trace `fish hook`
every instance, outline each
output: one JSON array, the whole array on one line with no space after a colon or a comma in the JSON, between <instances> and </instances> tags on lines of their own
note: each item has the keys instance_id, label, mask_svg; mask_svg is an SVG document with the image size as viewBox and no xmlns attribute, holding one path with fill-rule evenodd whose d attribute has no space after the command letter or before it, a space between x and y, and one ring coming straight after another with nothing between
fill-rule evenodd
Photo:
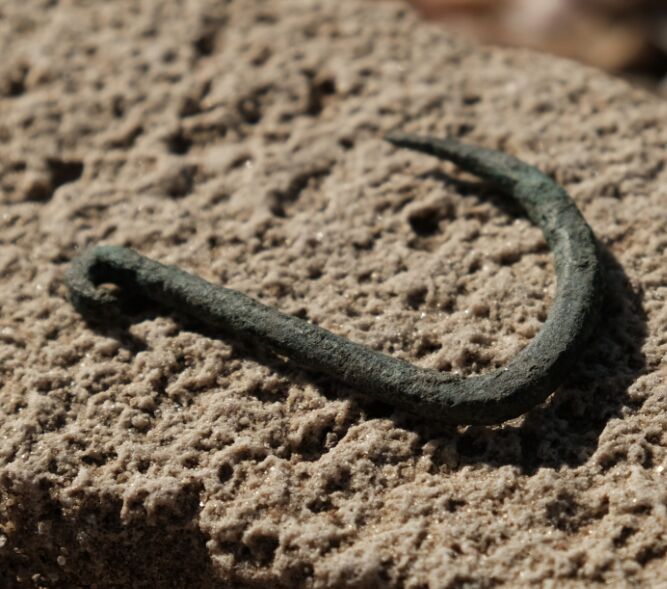
<instances>
[{"instance_id":1,"label":"fish hook","mask_svg":"<svg viewBox=\"0 0 667 589\"><path fill-rule=\"evenodd\" d=\"M465 378L420 367L377 351L258 302L239 292L216 285L173 266L167 266L121 246L97 246L84 253L72 263L66 277L71 303L83 314L107 313L119 303L119 295L98 286L109 282L170 307L247 341L257 342L306 368L325 373L361 393L432 420L450 424L494 424L519 416L547 398L563 381L576 361L598 320L603 278L596 240L590 228L566 191L539 170L505 153L461 143L452 139L439 139L392 132L385 137L391 144L420 151L453 162L463 169L492 183L519 203L533 222L540 228L554 256L557 279L556 295L546 321L528 346L504 367L489 373Z\"/></svg>"}]
</instances>

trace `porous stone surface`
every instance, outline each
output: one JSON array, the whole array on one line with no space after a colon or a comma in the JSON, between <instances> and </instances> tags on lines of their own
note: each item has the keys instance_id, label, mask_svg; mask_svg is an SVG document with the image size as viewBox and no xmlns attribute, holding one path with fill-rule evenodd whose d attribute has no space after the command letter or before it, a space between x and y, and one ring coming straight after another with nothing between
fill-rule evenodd
<instances>
[{"instance_id":1,"label":"porous stone surface","mask_svg":"<svg viewBox=\"0 0 667 589\"><path fill-rule=\"evenodd\" d=\"M100 2L24 0L0 5L0 586L11 588L229 587L398 588L656 586L667 584L667 305L667 105L585 67L528 52L477 48L424 24L403 5L352 1L162 0ZM510 152L549 173L568 189L600 239L609 279L602 324L564 386L528 415L498 427L442 427L364 400L363 391L353 391L165 311L137 303L120 324L85 322L67 302L63 278L67 265L85 247L100 243L125 245L165 263L173 263L367 345L424 366L473 375L502 365L530 341L546 317L555 288L551 256L538 230L500 195L427 156L396 150L380 138L394 127L457 137Z\"/></svg>"}]
</instances>

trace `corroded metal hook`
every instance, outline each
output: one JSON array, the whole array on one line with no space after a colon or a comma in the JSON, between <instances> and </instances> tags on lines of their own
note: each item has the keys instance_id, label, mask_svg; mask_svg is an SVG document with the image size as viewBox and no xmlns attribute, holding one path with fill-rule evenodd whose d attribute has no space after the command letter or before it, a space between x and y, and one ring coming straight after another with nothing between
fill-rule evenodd
<instances>
[{"instance_id":1,"label":"corroded metal hook","mask_svg":"<svg viewBox=\"0 0 667 589\"><path fill-rule=\"evenodd\" d=\"M602 285L602 270L594 235L573 201L559 185L535 168L505 153L463 144L451 139L426 138L395 132L385 138L395 145L418 150L455 163L462 168L496 185L520 204L533 222L541 228L555 259L557 290L548 318L535 338L505 367L488 374L464 378L419 367L368 348L301 319L283 314L236 291L215 285L173 266L167 266L142 256L132 249L116 246L97 246L73 262L67 275L71 303L82 313L105 313L119 302L118 295L97 285L111 282L220 328L225 332L261 344L307 368L325 373L362 393L430 419L451 424L493 424L518 416L544 400L566 377L598 319Z\"/></svg>"}]
</instances>

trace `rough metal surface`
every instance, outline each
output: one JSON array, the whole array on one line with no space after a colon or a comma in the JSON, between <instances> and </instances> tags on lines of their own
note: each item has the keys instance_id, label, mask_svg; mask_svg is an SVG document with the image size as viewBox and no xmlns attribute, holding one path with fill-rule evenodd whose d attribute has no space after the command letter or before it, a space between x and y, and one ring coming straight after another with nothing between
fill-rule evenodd
<instances>
[{"instance_id":1,"label":"rough metal surface","mask_svg":"<svg viewBox=\"0 0 667 589\"><path fill-rule=\"evenodd\" d=\"M116 295L96 286L103 283L112 283L221 329L227 334L266 347L306 368L318 370L363 393L421 416L448 424L495 424L517 417L543 400L566 378L597 322L602 294L602 271L594 236L572 200L562 188L538 170L504 153L464 144L451 139L441 140L394 132L387 137L395 145L417 149L455 162L464 169L492 182L520 204L542 231L554 253L558 284L552 311L535 339L507 366L485 375L463 379L414 365L360 345L300 318L286 315L233 290L214 285L176 267L166 266L142 256L132 250L116 246L100 246L89 251L73 262L67 277L71 301L84 314L109 316L108 307L117 305Z\"/></svg>"},{"instance_id":2,"label":"rough metal surface","mask_svg":"<svg viewBox=\"0 0 667 589\"><path fill-rule=\"evenodd\" d=\"M667 105L590 69L526 52L481 49L451 38L394 4L349 1L161 0L98 2L24 0L0 3L0 575L8 587L254 587L387 587L394 588L658 586L666 580L667 356L667 183ZM380 138L395 127L501 149L539 168L567 190L600 241L608 283L601 324L561 388L540 406L501 426L436 426L365 397L181 318L134 303L113 326L85 322L68 301L64 277L72 260L95 243L122 246L231 288L371 348L426 368L473 376L505 366L538 334L553 303L557 281L551 253L539 229L505 198L437 159L391 147Z\"/></svg>"}]
</instances>

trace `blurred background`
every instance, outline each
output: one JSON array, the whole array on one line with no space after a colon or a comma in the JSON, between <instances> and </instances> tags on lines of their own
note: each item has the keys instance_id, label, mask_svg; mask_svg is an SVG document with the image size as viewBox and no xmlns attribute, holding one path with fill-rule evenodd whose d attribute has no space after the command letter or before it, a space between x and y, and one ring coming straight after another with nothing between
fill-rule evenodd
<instances>
[{"instance_id":1,"label":"blurred background","mask_svg":"<svg viewBox=\"0 0 667 589\"><path fill-rule=\"evenodd\" d=\"M444 26L487 43L529 47L584 62L625 78L667 98L667 0L404 0L414 6L427 19L439 22Z\"/></svg>"}]
</instances>

